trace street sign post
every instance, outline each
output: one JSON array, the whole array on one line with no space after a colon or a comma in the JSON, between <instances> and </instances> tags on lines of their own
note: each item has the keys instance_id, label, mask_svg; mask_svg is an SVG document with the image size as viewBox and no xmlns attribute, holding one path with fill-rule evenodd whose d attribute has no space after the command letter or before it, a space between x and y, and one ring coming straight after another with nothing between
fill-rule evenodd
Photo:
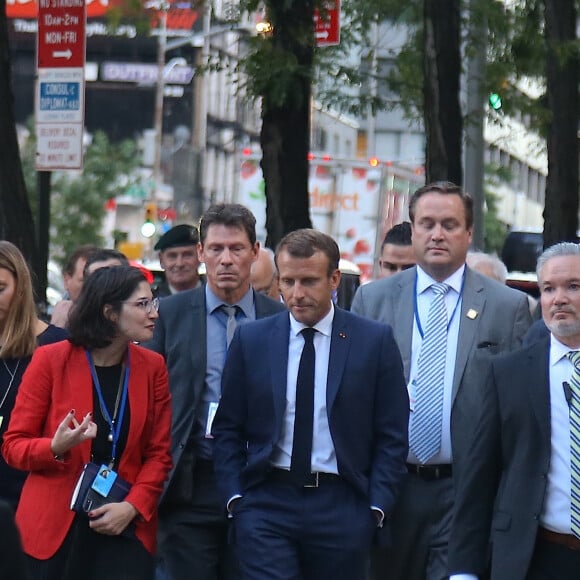
<instances>
[{"instance_id":1,"label":"street sign post","mask_svg":"<svg viewBox=\"0 0 580 580\"><path fill-rule=\"evenodd\" d=\"M316 43L318 47L327 46L331 46L340 44L340 0L327 0L325 4L325 10L321 11L316 9L314 14Z\"/></svg>"},{"instance_id":2,"label":"street sign post","mask_svg":"<svg viewBox=\"0 0 580 580\"><path fill-rule=\"evenodd\" d=\"M49 171L55 169L82 169L83 161L84 105L85 84L84 73L86 45L86 7L85 0L38 0L37 71L35 111L37 144L36 169L40 171Z\"/></svg>"}]
</instances>

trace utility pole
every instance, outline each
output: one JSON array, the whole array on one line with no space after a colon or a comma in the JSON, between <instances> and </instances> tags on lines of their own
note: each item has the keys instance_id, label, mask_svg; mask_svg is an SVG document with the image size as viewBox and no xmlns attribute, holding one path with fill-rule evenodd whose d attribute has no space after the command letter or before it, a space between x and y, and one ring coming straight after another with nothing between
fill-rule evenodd
<instances>
[{"instance_id":1,"label":"utility pole","mask_svg":"<svg viewBox=\"0 0 580 580\"><path fill-rule=\"evenodd\" d=\"M210 199L206 199L205 187L207 183L206 172L207 164L205 160L205 154L207 138L208 89L207 77L199 72L207 64L210 53L212 32L211 27L211 6L210 2L205 2L203 10L203 27L201 49L196 52L196 60L195 65L196 71L194 90L192 145L197 159L197 184L199 188L198 199L200 216Z\"/></svg>"},{"instance_id":2,"label":"utility pole","mask_svg":"<svg viewBox=\"0 0 580 580\"><path fill-rule=\"evenodd\" d=\"M162 181L161 168L162 137L163 129L163 111L165 80L165 59L167 48L167 14L169 7L168 2L161 2L159 6L159 29L157 53L157 66L158 72L156 88L154 125L155 133L155 144L153 174L155 191L152 198L156 199Z\"/></svg>"},{"instance_id":3,"label":"utility pole","mask_svg":"<svg viewBox=\"0 0 580 580\"><path fill-rule=\"evenodd\" d=\"M485 203L484 188L484 106L485 100L483 92L487 43L487 21L482 14L475 14L477 0L471 0L470 25L470 49L474 52L468 57L467 78L467 118L465 126L465 156L464 189L472 195L474 203L474 223L472 244L477 250L484 251L484 207Z\"/></svg>"},{"instance_id":4,"label":"utility pole","mask_svg":"<svg viewBox=\"0 0 580 580\"><path fill-rule=\"evenodd\" d=\"M376 20L371 23L371 56L369 82L369 93L373 101L377 96L378 56L378 37L379 26ZM372 103L367 104L367 127L366 131L367 149L367 159L373 158L376 154L376 121Z\"/></svg>"}]
</instances>

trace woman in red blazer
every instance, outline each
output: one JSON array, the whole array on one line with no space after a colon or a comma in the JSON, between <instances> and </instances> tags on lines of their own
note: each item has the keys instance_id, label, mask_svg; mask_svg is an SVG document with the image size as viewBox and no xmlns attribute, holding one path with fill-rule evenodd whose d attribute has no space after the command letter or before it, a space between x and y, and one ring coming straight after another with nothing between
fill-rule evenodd
<instances>
[{"instance_id":1,"label":"woman in red blazer","mask_svg":"<svg viewBox=\"0 0 580 580\"><path fill-rule=\"evenodd\" d=\"M31 575L35 579L59 580L70 577L144 580L153 577L158 500L170 468L170 400L166 368L162 357L135 344L152 338L158 305L142 273L135 268L121 266L98 270L87 278L69 320L70 340L37 349L23 378L2 448L4 458L10 466L30 472L23 489L16 516ZM132 486L124 501L107 504L86 514L76 514L70 510L71 495L85 464L91 460L99 464L109 465Z\"/></svg>"}]
</instances>

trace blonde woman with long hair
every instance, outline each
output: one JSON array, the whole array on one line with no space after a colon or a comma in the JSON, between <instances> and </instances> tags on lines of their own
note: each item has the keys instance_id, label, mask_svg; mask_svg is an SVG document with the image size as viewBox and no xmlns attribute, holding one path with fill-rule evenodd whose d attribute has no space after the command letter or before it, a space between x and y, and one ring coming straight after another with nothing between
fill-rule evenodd
<instances>
[{"instance_id":1,"label":"blonde woman with long hair","mask_svg":"<svg viewBox=\"0 0 580 580\"><path fill-rule=\"evenodd\" d=\"M30 272L22 253L15 245L7 241L0 241L0 437L4 436L22 377L37 346L59 341L68 337L67 331L41 321L37 315ZM10 467L0 457L0 498L9 502L15 510L19 498L21 489L27 473Z\"/></svg>"}]
</instances>

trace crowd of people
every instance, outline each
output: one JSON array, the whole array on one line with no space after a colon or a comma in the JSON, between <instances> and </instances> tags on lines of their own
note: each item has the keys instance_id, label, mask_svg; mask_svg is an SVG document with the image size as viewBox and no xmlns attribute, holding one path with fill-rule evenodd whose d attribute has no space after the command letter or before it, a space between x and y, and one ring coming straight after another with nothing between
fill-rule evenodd
<instances>
[{"instance_id":1,"label":"crowd of people","mask_svg":"<svg viewBox=\"0 0 580 580\"><path fill-rule=\"evenodd\" d=\"M59 580L73 577L154 580L460 580L577 579L580 566L580 245L562 242L546 250L538 260L539 308L525 294L505 285L506 270L498 259L471 250L474 211L472 198L452 182L433 182L418 189L409 200L409 220L388 231L379 253L377 279L358 288L349 311L335 305L341 278L339 247L330 236L308 228L287 233L274 251L259 247L253 213L237 203L212 204L196 227L178 224L155 244L167 279L153 290L145 276L117 251L81 246L63 269L68 296L54 310L51 325L36 318L29 268L17 247L0 241L0 433L2 437L0 526L13 553L9 578Z\"/></svg>"}]
</instances>

